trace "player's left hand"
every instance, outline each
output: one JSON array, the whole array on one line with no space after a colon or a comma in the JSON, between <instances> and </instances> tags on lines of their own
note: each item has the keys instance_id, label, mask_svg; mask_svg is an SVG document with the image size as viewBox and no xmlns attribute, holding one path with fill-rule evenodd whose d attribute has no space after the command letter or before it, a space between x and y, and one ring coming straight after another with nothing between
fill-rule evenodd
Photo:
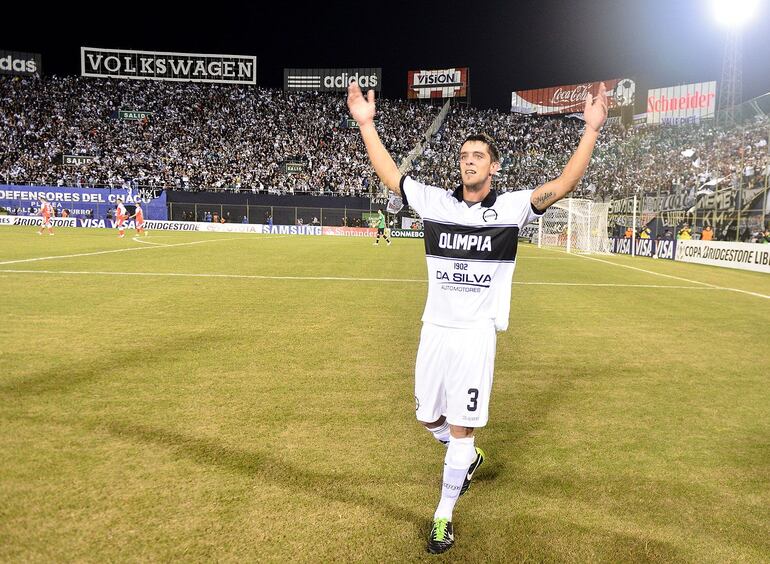
<instances>
[{"instance_id":1,"label":"player's left hand","mask_svg":"<svg viewBox=\"0 0 770 564\"><path fill-rule=\"evenodd\" d=\"M589 93L587 93L584 111L584 117L587 127L598 133L607 119L608 106L607 91L605 83L601 82L596 98Z\"/></svg>"}]
</instances>

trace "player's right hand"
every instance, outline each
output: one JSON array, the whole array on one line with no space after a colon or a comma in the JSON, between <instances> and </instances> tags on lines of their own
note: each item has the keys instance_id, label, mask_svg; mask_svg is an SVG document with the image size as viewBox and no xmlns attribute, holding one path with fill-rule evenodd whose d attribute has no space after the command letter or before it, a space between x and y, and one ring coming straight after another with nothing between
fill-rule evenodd
<instances>
[{"instance_id":1,"label":"player's right hand","mask_svg":"<svg viewBox=\"0 0 770 564\"><path fill-rule=\"evenodd\" d=\"M347 102L350 113L359 125L359 127L372 123L375 113L374 90L369 90L365 98L358 84L354 81L349 84Z\"/></svg>"},{"instance_id":2,"label":"player's right hand","mask_svg":"<svg viewBox=\"0 0 770 564\"><path fill-rule=\"evenodd\" d=\"M595 98L589 92L586 97L584 112L584 118L586 125L595 131L599 132L607 119L608 109L608 101L606 85L603 81Z\"/></svg>"}]
</instances>

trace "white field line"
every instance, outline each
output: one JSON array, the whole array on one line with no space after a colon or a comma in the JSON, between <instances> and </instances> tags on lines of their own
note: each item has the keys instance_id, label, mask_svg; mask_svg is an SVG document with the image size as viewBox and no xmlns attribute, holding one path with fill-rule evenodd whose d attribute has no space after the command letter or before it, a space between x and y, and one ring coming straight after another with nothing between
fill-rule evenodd
<instances>
[{"instance_id":1,"label":"white field line","mask_svg":"<svg viewBox=\"0 0 770 564\"><path fill-rule=\"evenodd\" d=\"M169 244L150 242L152 241L146 241L141 239L137 236L132 238L132 240L138 243L146 244L148 245L165 246L169 246Z\"/></svg>"},{"instance_id":2,"label":"white field line","mask_svg":"<svg viewBox=\"0 0 770 564\"><path fill-rule=\"evenodd\" d=\"M531 256L517 256L515 261L524 260L572 260L571 257L551 257Z\"/></svg>"},{"instance_id":3,"label":"white field line","mask_svg":"<svg viewBox=\"0 0 770 564\"><path fill-rule=\"evenodd\" d=\"M714 289L730 291L744 294L766 299L770 299L770 295L763 294L726 286L721 286L677 276L662 273L628 265L588 256L578 254L577 256L587 260L591 260L611 265L629 269L649 274L676 280L700 285Z\"/></svg>"},{"instance_id":4,"label":"white field line","mask_svg":"<svg viewBox=\"0 0 770 564\"><path fill-rule=\"evenodd\" d=\"M765 299L770 299L770 295L749 291L731 287L716 285L700 281L653 271L637 267L619 263L576 253L571 255L579 258L591 260L654 275L690 283L704 286L713 289L735 292ZM541 250L549 251L562 254L566 254L566 250L544 247Z\"/></svg>"},{"instance_id":5,"label":"white field line","mask_svg":"<svg viewBox=\"0 0 770 564\"><path fill-rule=\"evenodd\" d=\"M31 270L9 269L0 269L0 273L35 274L86 275L171 277L186 278L210 278L272 280L314 281L372 282L419 283L427 283L427 279L375 278L347 277L317 276L281 276L209 273L171 273L157 272L79 271ZM544 282L514 282L515 285L563 286L586 287L650 288L657 289L719 290L719 287L707 287L671 285L631 284L598 283Z\"/></svg>"},{"instance_id":6,"label":"white field line","mask_svg":"<svg viewBox=\"0 0 770 564\"><path fill-rule=\"evenodd\" d=\"M137 251L160 248L166 248L195 245L205 243L248 239L244 237L234 237L236 238L214 239L209 239L183 243L169 244L153 244L157 246L143 247L130 247L126 248L66 255L57 255L5 261L0 262L0 265L15 264L41 261L68 258L74 258L124 252ZM261 238L252 240L270 240L284 237L280 237Z\"/></svg>"}]
</instances>

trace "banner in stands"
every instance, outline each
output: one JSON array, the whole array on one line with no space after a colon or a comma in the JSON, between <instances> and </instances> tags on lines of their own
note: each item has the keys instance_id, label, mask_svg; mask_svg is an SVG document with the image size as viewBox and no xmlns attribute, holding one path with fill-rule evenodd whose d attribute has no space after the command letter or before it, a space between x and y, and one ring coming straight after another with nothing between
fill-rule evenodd
<instances>
[{"instance_id":1,"label":"banner in stands","mask_svg":"<svg viewBox=\"0 0 770 564\"><path fill-rule=\"evenodd\" d=\"M33 226L38 227L42 225L43 218L39 216L18 216L8 215L4 216L0 215L0 226ZM55 217L50 219L53 227L76 227L76 218L67 218Z\"/></svg>"},{"instance_id":2,"label":"banner in stands","mask_svg":"<svg viewBox=\"0 0 770 564\"><path fill-rule=\"evenodd\" d=\"M356 68L340 69L328 68L314 69L284 68L284 91L307 91L330 92L342 92L346 91L350 82L356 81L364 92L370 89L380 92L382 81L382 68Z\"/></svg>"},{"instance_id":3,"label":"banner in stands","mask_svg":"<svg viewBox=\"0 0 770 564\"><path fill-rule=\"evenodd\" d=\"M646 116L647 124L677 125L695 123L699 123L700 119L713 118L715 114L717 91L717 81L711 81L649 90L647 98L647 109Z\"/></svg>"},{"instance_id":4,"label":"banner in stands","mask_svg":"<svg viewBox=\"0 0 770 564\"><path fill-rule=\"evenodd\" d=\"M417 229L423 229L423 223L421 218L402 216L401 219L401 229L410 229L412 230Z\"/></svg>"},{"instance_id":5,"label":"banner in stands","mask_svg":"<svg viewBox=\"0 0 770 564\"><path fill-rule=\"evenodd\" d=\"M611 241L611 252L615 254L624 254L631 255L631 246L632 240L627 238L612 238Z\"/></svg>"},{"instance_id":6,"label":"banner in stands","mask_svg":"<svg viewBox=\"0 0 770 564\"><path fill-rule=\"evenodd\" d=\"M533 222L520 229L518 234L518 238L520 241L525 240L531 243L537 243L539 234L539 223Z\"/></svg>"},{"instance_id":7,"label":"banner in stands","mask_svg":"<svg viewBox=\"0 0 770 564\"><path fill-rule=\"evenodd\" d=\"M714 177L713 173L700 164L701 155L694 151L684 151L687 155L680 158L693 161L693 171L701 171L696 174L701 187L696 189L682 185L673 186L671 190L643 196L637 199L636 213L637 217L636 226L637 231L646 225L651 229L653 237L663 239L666 231L670 231L673 238L685 223L695 228L695 235L706 225L711 225L716 239L735 241L737 236L743 238L745 229L758 229L762 224L762 204L765 197L763 181L755 182L741 190L732 189L729 177ZM608 223L612 234L619 238L633 223L633 197L611 200L608 215ZM738 230L737 217L741 217L741 226Z\"/></svg>"},{"instance_id":8,"label":"banner in stands","mask_svg":"<svg viewBox=\"0 0 770 564\"><path fill-rule=\"evenodd\" d=\"M281 164L285 174L293 174L302 173L306 171L308 167L308 163L304 160L294 159L288 159Z\"/></svg>"},{"instance_id":9,"label":"banner in stands","mask_svg":"<svg viewBox=\"0 0 770 564\"><path fill-rule=\"evenodd\" d=\"M675 256L676 242L675 240L658 240L655 242L656 246L655 255L660 259L665 259L674 260Z\"/></svg>"},{"instance_id":10,"label":"banner in stands","mask_svg":"<svg viewBox=\"0 0 770 564\"><path fill-rule=\"evenodd\" d=\"M255 56L239 55L183 53L109 49L81 47L81 75L85 77L134 79L235 84L256 84L257 70L257 60Z\"/></svg>"},{"instance_id":11,"label":"banner in stands","mask_svg":"<svg viewBox=\"0 0 770 564\"><path fill-rule=\"evenodd\" d=\"M143 225L145 230L166 231L201 231L200 225L213 225L218 226L219 224L188 222L146 220ZM92 228L111 229L116 227L116 221L109 219L98 219L82 218L77 220L77 227L86 228ZM128 229L136 229L136 224L134 220L128 220L123 225Z\"/></svg>"},{"instance_id":12,"label":"banner in stands","mask_svg":"<svg viewBox=\"0 0 770 564\"><path fill-rule=\"evenodd\" d=\"M79 166L86 165L92 162L98 162L99 158L98 156L90 155L61 155L61 164L64 166Z\"/></svg>"},{"instance_id":13,"label":"banner in stands","mask_svg":"<svg viewBox=\"0 0 770 564\"><path fill-rule=\"evenodd\" d=\"M651 239L647 239L635 238L635 256L653 257L655 254L655 241Z\"/></svg>"},{"instance_id":14,"label":"banner in stands","mask_svg":"<svg viewBox=\"0 0 770 564\"><path fill-rule=\"evenodd\" d=\"M38 53L32 53L0 50L0 74L5 75L12 75L32 77L40 77L42 74L42 56Z\"/></svg>"},{"instance_id":15,"label":"banner in stands","mask_svg":"<svg viewBox=\"0 0 770 564\"><path fill-rule=\"evenodd\" d=\"M641 256L673 260L675 257L676 240L663 240L645 239L637 238L634 242L634 255ZM630 255L632 248L632 239L628 238L611 238L611 243L610 252L616 254L623 254Z\"/></svg>"},{"instance_id":16,"label":"banner in stands","mask_svg":"<svg viewBox=\"0 0 770 564\"><path fill-rule=\"evenodd\" d=\"M228 223L188 222L157 220L146 220L143 225L145 231L186 231L232 233L251 233L258 234L263 232L263 225ZM74 227L96 229L111 229L116 227L116 222L111 219L67 218L56 217L51 219L53 227ZM0 225L7 226L15 225L20 226L40 226L42 222L42 217L36 216L0 216ZM126 229L131 230L136 229L136 224L134 220L130 220L124 223Z\"/></svg>"},{"instance_id":17,"label":"banner in stands","mask_svg":"<svg viewBox=\"0 0 770 564\"><path fill-rule=\"evenodd\" d=\"M322 227L309 225L261 225L262 233L267 234L294 235L322 235Z\"/></svg>"},{"instance_id":18,"label":"banner in stands","mask_svg":"<svg viewBox=\"0 0 770 564\"><path fill-rule=\"evenodd\" d=\"M338 227L322 227L322 234L330 236L368 237L374 237L377 233L377 229L373 228Z\"/></svg>"},{"instance_id":19,"label":"banner in stands","mask_svg":"<svg viewBox=\"0 0 770 564\"><path fill-rule=\"evenodd\" d=\"M270 225L229 223L146 220L143 226L146 231L181 231L204 232L291 235L366 237L373 237L378 233L376 228L328 227L300 225ZM111 219L96 219L84 218L80 219L52 217L52 223L54 227L75 227L97 229L114 229L117 223ZM42 222L42 217L36 216L26 216L0 215L0 226L40 226ZM423 238L425 233L421 230L405 230L393 229L389 231L393 238ZM129 220L124 224L127 230L136 230L135 221Z\"/></svg>"},{"instance_id":20,"label":"banner in stands","mask_svg":"<svg viewBox=\"0 0 770 564\"><path fill-rule=\"evenodd\" d=\"M511 111L528 114L534 113L547 115L552 114L565 114L575 112L582 112L587 94L597 95L601 81L571 85L512 92ZM635 97L635 82L630 78L605 80L604 82L608 90L608 109L633 105Z\"/></svg>"},{"instance_id":21,"label":"banner in stands","mask_svg":"<svg viewBox=\"0 0 770 564\"><path fill-rule=\"evenodd\" d=\"M417 238L424 239L424 231L421 229L390 229L390 236L394 238Z\"/></svg>"},{"instance_id":22,"label":"banner in stands","mask_svg":"<svg viewBox=\"0 0 770 564\"><path fill-rule=\"evenodd\" d=\"M407 99L452 98L466 98L469 81L469 71L468 67L436 70L408 70L408 84Z\"/></svg>"},{"instance_id":23,"label":"banner in stands","mask_svg":"<svg viewBox=\"0 0 770 564\"><path fill-rule=\"evenodd\" d=\"M677 244L676 253L676 260L686 262L739 269L765 273L770 273L770 245L765 245L753 243L744 243L713 241L685 241L679 240Z\"/></svg>"},{"instance_id":24,"label":"banner in stands","mask_svg":"<svg viewBox=\"0 0 770 564\"><path fill-rule=\"evenodd\" d=\"M0 185L0 207L16 211L15 215L34 215L40 207L39 199L44 198L50 202L55 209L58 217L65 209L70 217L80 217L92 219L104 219L113 212L118 197L122 198L127 207L138 201L142 203L145 217L149 219L167 219L166 195L164 191L159 189L90 188L40 187L32 187L9 185Z\"/></svg>"},{"instance_id":25,"label":"banner in stands","mask_svg":"<svg viewBox=\"0 0 770 564\"><path fill-rule=\"evenodd\" d=\"M343 117L340 122L339 127L343 129L359 129L359 126L355 119L348 117ZM378 124L380 120L379 114L376 114L373 119L375 124Z\"/></svg>"},{"instance_id":26,"label":"banner in stands","mask_svg":"<svg viewBox=\"0 0 770 564\"><path fill-rule=\"evenodd\" d=\"M128 110L119 110L117 115L118 119L131 121L134 120L142 120L148 118L152 116L153 112L138 110L134 111Z\"/></svg>"}]
</instances>

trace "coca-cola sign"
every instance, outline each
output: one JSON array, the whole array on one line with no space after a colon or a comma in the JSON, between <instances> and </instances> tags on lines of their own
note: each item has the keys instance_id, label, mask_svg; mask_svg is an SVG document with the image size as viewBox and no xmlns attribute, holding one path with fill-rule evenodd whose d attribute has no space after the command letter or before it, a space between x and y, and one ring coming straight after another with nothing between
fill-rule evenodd
<instances>
[{"instance_id":1,"label":"coca-cola sign","mask_svg":"<svg viewBox=\"0 0 770 564\"><path fill-rule=\"evenodd\" d=\"M564 114L582 111L587 94L596 95L599 89L600 82L589 82L578 84L512 92L512 98L511 111L523 113L554 114ZM635 91L635 82L630 79L613 79L604 81L608 91L608 105L610 109L622 106L629 106L634 103Z\"/></svg>"},{"instance_id":2,"label":"coca-cola sign","mask_svg":"<svg viewBox=\"0 0 770 564\"><path fill-rule=\"evenodd\" d=\"M551 99L551 105L559 105L567 103L572 104L583 102L590 89L590 85L579 85L572 88L562 88L560 87L556 89Z\"/></svg>"}]
</instances>

